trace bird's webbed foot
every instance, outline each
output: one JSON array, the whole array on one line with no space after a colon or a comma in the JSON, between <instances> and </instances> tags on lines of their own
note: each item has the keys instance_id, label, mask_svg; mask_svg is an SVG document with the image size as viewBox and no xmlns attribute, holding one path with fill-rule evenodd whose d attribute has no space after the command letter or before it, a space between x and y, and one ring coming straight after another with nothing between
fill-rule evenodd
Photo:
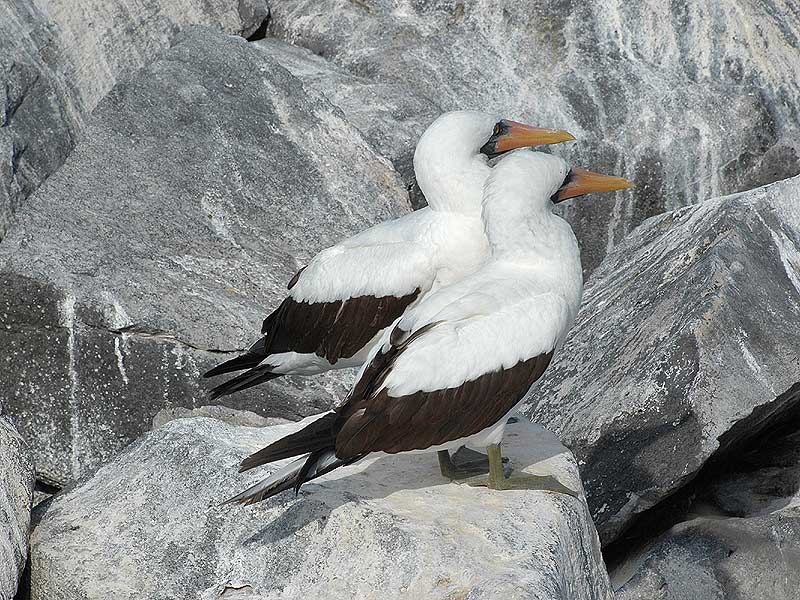
<instances>
[{"instance_id":1,"label":"bird's webbed foot","mask_svg":"<svg viewBox=\"0 0 800 600\"><path fill-rule=\"evenodd\" d=\"M578 498L580 493L565 486L552 475L536 475L523 472L513 473L510 467L503 464L504 460L501 455L500 444L488 446L489 472L478 476L465 478L457 482L478 487L487 487L494 490L518 490L522 489L550 491Z\"/></svg>"}]
</instances>

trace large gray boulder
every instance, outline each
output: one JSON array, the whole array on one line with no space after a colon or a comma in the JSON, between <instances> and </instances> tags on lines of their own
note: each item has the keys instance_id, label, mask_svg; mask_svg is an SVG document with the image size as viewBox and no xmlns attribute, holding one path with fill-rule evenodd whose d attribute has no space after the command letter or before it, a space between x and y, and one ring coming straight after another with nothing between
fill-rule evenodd
<instances>
[{"instance_id":1,"label":"large gray boulder","mask_svg":"<svg viewBox=\"0 0 800 600\"><path fill-rule=\"evenodd\" d=\"M632 565L626 566L636 574L618 591L617 600L747 600L753 599L797 600L800 587L800 503L775 513L759 517L726 519L702 517L677 525L663 536L654 541Z\"/></svg>"},{"instance_id":2,"label":"large gray boulder","mask_svg":"<svg viewBox=\"0 0 800 600\"><path fill-rule=\"evenodd\" d=\"M31 600L103 598L132 599L236 598L251 599L306 598L310 600L338 598L515 599L570 600L611 599L610 585L584 498L541 491L491 491L443 481L434 454L384 455L367 459L305 486L296 498L290 491L252 507L220 506L220 502L265 476L267 468L237 475L237 465L243 457L298 427L294 424L259 429L229 425L211 418L175 420L148 434L78 487L59 495L37 509L37 523L32 534ZM523 420L510 426L504 449L514 467L553 475L570 489L581 490L574 459L552 434Z\"/></svg>"},{"instance_id":3,"label":"large gray boulder","mask_svg":"<svg viewBox=\"0 0 800 600\"><path fill-rule=\"evenodd\" d=\"M1 406L35 448L39 475L59 483L77 477L105 461L148 428L158 410L173 405L193 408L204 403L200 373L257 339L262 318L283 299L289 279L314 253L366 227L410 211L407 193L388 160L381 158L334 106L310 91L271 58L241 39L198 28L184 34L161 58L126 82L118 84L92 115L83 139L63 167L30 198L0 248L0 341L8 357L0 365L0 380L6 382ZM344 393L341 375L309 379L284 379L227 399L228 406L256 411L262 415L295 419L327 408Z\"/></svg>"},{"instance_id":4,"label":"large gray boulder","mask_svg":"<svg viewBox=\"0 0 800 600\"><path fill-rule=\"evenodd\" d=\"M81 134L87 115L116 83L152 60L156 53L169 46L176 33L192 24L213 26L225 32L247 36L259 27L269 13L265 0L6 0L0 4L0 240L7 229L18 207L31 192L63 163Z\"/></svg>"},{"instance_id":5,"label":"large gray boulder","mask_svg":"<svg viewBox=\"0 0 800 600\"><path fill-rule=\"evenodd\" d=\"M578 459L593 516L604 543L615 539L636 517L691 481L710 459L720 460L800 406L800 361L797 354L800 335L800 176L735 196L711 200L647 220L607 257L586 288L581 311L562 349L529 400L526 414L559 434Z\"/></svg>"},{"instance_id":6,"label":"large gray boulder","mask_svg":"<svg viewBox=\"0 0 800 600\"><path fill-rule=\"evenodd\" d=\"M480 108L539 124L566 128L576 135L580 143L556 149L580 165L625 176L638 184L633 191L570 203L567 214L581 241L586 269L593 270L608 250L646 217L704 199L747 189L799 173L800 131L797 116L800 104L800 14L789 0L725 0L713 3L645 1L628 4L603 0L546 0L538 2L463 0L283 0L272 5L269 33L306 48L356 75L380 84L398 84L441 109Z\"/></svg>"},{"instance_id":7,"label":"large gray boulder","mask_svg":"<svg viewBox=\"0 0 800 600\"><path fill-rule=\"evenodd\" d=\"M34 483L34 470L31 454L25 442L8 421L0 417L0 599L9 600L14 596L28 555L28 541Z\"/></svg>"}]
</instances>

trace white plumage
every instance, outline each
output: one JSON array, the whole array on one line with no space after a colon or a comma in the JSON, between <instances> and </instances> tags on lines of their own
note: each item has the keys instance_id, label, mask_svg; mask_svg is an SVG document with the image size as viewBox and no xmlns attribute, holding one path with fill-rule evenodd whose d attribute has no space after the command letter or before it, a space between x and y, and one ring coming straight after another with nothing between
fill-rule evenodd
<instances>
[{"instance_id":1,"label":"white plumage","mask_svg":"<svg viewBox=\"0 0 800 600\"><path fill-rule=\"evenodd\" d=\"M301 467L298 461L268 481L239 494L233 501L252 503L309 480L375 452L438 451L443 474L453 475L455 468L445 450L465 445L489 448L490 475L479 482L500 489L523 486L554 485L550 480L529 474L505 479L499 447L508 417L542 373L564 339L579 309L583 287L579 248L570 226L553 212L554 203L586 192L627 188L630 182L581 170L571 171L561 158L520 149L501 159L486 181L482 204L482 220L487 239L487 259L479 269L455 282L433 289L387 328L365 362L348 397L340 406L298 431L257 452L242 463L242 470L309 452Z\"/></svg>"},{"instance_id":2,"label":"white plumage","mask_svg":"<svg viewBox=\"0 0 800 600\"><path fill-rule=\"evenodd\" d=\"M439 323L415 340L398 357L379 389L385 388L390 397L403 397L417 392L457 387L490 372L511 368L528 359L554 351L560 346L578 312L583 290L582 271L578 243L569 224L553 212L551 198L563 183L568 171L565 161L555 156L523 150L518 150L502 159L487 180L483 208L483 217L491 249L485 265L460 281L430 294L408 310L396 325L410 335L429 324ZM384 349L390 343L388 329L379 343ZM457 447L464 442L459 439L443 447Z\"/></svg>"},{"instance_id":3,"label":"white plumage","mask_svg":"<svg viewBox=\"0 0 800 600\"><path fill-rule=\"evenodd\" d=\"M533 128L475 111L458 111L442 115L423 134L415 150L414 164L417 181L428 202L427 207L397 219L376 225L317 254L298 275L290 288L287 300L265 322L262 338L245 354L210 371L207 376L245 369L252 370L212 390L213 397L242 389L278 375L289 374L310 375L332 369L361 365L385 328L404 310L417 304L431 292L459 281L480 267L488 256L489 248L481 218L483 186L491 170L487 163L488 158L514 148L535 143L553 143L573 138L566 132ZM356 348L343 349L341 338L363 336ZM310 342L307 329L315 329L317 344ZM304 340L303 347L292 345L292 338ZM362 334L369 324L373 328L365 338ZM329 306L341 302L338 311ZM314 311L323 317L316 321ZM344 310L347 303L353 310Z\"/></svg>"}]
</instances>

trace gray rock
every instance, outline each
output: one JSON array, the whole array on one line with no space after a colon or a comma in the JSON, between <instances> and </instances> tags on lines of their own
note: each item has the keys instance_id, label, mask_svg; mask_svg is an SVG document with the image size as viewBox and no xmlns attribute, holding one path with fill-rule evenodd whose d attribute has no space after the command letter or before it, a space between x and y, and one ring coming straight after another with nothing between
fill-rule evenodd
<instances>
[{"instance_id":1,"label":"gray rock","mask_svg":"<svg viewBox=\"0 0 800 600\"><path fill-rule=\"evenodd\" d=\"M800 177L737 195L713 200L647 220L605 259L587 287L581 311L567 340L530 400L526 414L559 434L578 459L593 516L604 543L613 540L637 517L692 480L710 459L719 460L800 406L800 362L797 358L797 341L800 337Z\"/></svg>"},{"instance_id":2,"label":"gray rock","mask_svg":"<svg viewBox=\"0 0 800 600\"><path fill-rule=\"evenodd\" d=\"M268 12L265 0L37 0L6 0L0 6L0 240L6 231L18 207L33 190L62 164L82 132L86 117L117 81L124 79L152 60L156 53L169 46L175 34L189 25L198 24L214 26L225 32L247 36L263 22Z\"/></svg>"},{"instance_id":3,"label":"gray rock","mask_svg":"<svg viewBox=\"0 0 800 600\"><path fill-rule=\"evenodd\" d=\"M800 587L800 501L792 506L761 517L720 519L702 517L677 525L658 539L620 571L620 576L634 572L617 593L616 598L620 600L743 600L759 598L774 600L797 600Z\"/></svg>"},{"instance_id":4,"label":"gray rock","mask_svg":"<svg viewBox=\"0 0 800 600\"><path fill-rule=\"evenodd\" d=\"M60 78L57 70L50 63L58 61L57 45L58 29L32 2L24 0L6 0L0 4L0 240L5 233L18 207L39 184L62 164L74 146L74 139L80 128L82 109L77 91L70 82Z\"/></svg>"},{"instance_id":5,"label":"gray rock","mask_svg":"<svg viewBox=\"0 0 800 600\"><path fill-rule=\"evenodd\" d=\"M299 80L244 40L199 28L183 35L163 57L128 81L118 84L93 113L83 140L62 168L31 197L0 247L0 340L8 356L0 365L0 379L12 383L1 404L36 450L38 474L59 484L93 469L149 428L155 413L167 406L197 407L203 403L200 374L232 351L248 346L257 336L262 318L286 295L286 282L315 252L369 226L409 211L408 197L396 173L328 101L307 92ZM349 374L310 379L283 379L229 399L230 406L273 416L295 419L328 408L344 391Z\"/></svg>"},{"instance_id":6,"label":"gray rock","mask_svg":"<svg viewBox=\"0 0 800 600\"><path fill-rule=\"evenodd\" d=\"M181 407L171 407L165 408L158 412L153 420L153 428L157 428L173 420L198 417L213 418L232 425L251 427L264 427L284 424L289 422L288 420L274 417L264 417L251 411L231 409L225 406L215 405L210 405L193 409Z\"/></svg>"},{"instance_id":7,"label":"gray rock","mask_svg":"<svg viewBox=\"0 0 800 600\"><path fill-rule=\"evenodd\" d=\"M606 0L546 0L542 2L459 0L286 0L273 4L269 32L282 39L304 47L360 77L382 84L398 84L441 109L481 108L530 122L569 129L580 143L556 149L580 165L628 177L638 183L634 191L572 202L566 212L581 241L586 269L590 272L624 235L649 216L708 198L747 189L799 173L800 131L797 115L800 108L800 14L788 0L726 0L716 3L610 2Z\"/></svg>"},{"instance_id":8,"label":"gray rock","mask_svg":"<svg viewBox=\"0 0 800 600\"><path fill-rule=\"evenodd\" d=\"M800 445L799 412L790 419L765 432L723 463L707 467L692 486L689 505L681 521L627 556L614 570L613 578L619 591L617 597L624 600L692 600L696 598L727 600L762 598L774 600L796 600L800 587Z\"/></svg>"},{"instance_id":9,"label":"gray rock","mask_svg":"<svg viewBox=\"0 0 800 600\"><path fill-rule=\"evenodd\" d=\"M426 128L441 112L434 102L417 93L404 83L384 83L353 75L346 70L304 48L287 44L277 39L268 38L253 43L301 80L306 88L321 94L329 101L342 110L348 122L356 126L381 155L389 159L405 182L415 208L424 206L426 202L416 183L413 167L413 155L417 141Z\"/></svg>"},{"instance_id":10,"label":"gray rock","mask_svg":"<svg viewBox=\"0 0 800 600\"><path fill-rule=\"evenodd\" d=\"M141 599L215 598L268 599L301 597L311 599L350 598L532 598L573 600L611 598L610 585L584 499L541 491L496 492L443 481L432 453L373 457L303 487L298 498L289 492L252 507L219 506L219 502L265 475L265 469L238 475L236 465L248 454L298 427L294 424L262 429L235 427L210 418L175 420L147 435L75 489L58 495L37 513L38 522L32 534L31 600L92 598ZM570 488L581 490L575 461L551 433L524 421L509 427L505 450L513 465L555 476Z\"/></svg>"},{"instance_id":11,"label":"gray rock","mask_svg":"<svg viewBox=\"0 0 800 600\"><path fill-rule=\"evenodd\" d=\"M28 555L28 542L34 480L34 470L29 450L25 442L8 421L0 417L0 486L0 599L9 600L15 595L18 583Z\"/></svg>"}]
</instances>

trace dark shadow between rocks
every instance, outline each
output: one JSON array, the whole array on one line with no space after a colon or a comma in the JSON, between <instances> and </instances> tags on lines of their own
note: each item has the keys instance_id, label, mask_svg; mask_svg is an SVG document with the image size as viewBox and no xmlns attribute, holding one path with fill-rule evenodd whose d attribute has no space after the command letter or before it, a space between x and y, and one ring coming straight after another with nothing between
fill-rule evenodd
<instances>
[{"instance_id":1,"label":"dark shadow between rocks","mask_svg":"<svg viewBox=\"0 0 800 600\"><path fill-rule=\"evenodd\" d=\"M31 575L30 571L31 567L31 560L29 555L28 557L24 569L21 575L16 594L13 598L13 600L30 600L31 594Z\"/></svg>"},{"instance_id":2,"label":"dark shadow between rocks","mask_svg":"<svg viewBox=\"0 0 800 600\"><path fill-rule=\"evenodd\" d=\"M271 16L270 10L267 8L267 15L261 23L253 32L253 33L246 37L247 42L252 42L264 39L267 37L267 31L269 24Z\"/></svg>"},{"instance_id":3,"label":"dark shadow between rocks","mask_svg":"<svg viewBox=\"0 0 800 600\"><path fill-rule=\"evenodd\" d=\"M720 518L746 517L774 512L787 504L800 487L800 384L797 383L770 403L756 408L749 416L739 421L719 438L719 448L688 483L650 509L640 514L618 538L603 548L604 559L610 572L638 553L649 543L677 524L699 516L712 516Z\"/></svg>"}]
</instances>

